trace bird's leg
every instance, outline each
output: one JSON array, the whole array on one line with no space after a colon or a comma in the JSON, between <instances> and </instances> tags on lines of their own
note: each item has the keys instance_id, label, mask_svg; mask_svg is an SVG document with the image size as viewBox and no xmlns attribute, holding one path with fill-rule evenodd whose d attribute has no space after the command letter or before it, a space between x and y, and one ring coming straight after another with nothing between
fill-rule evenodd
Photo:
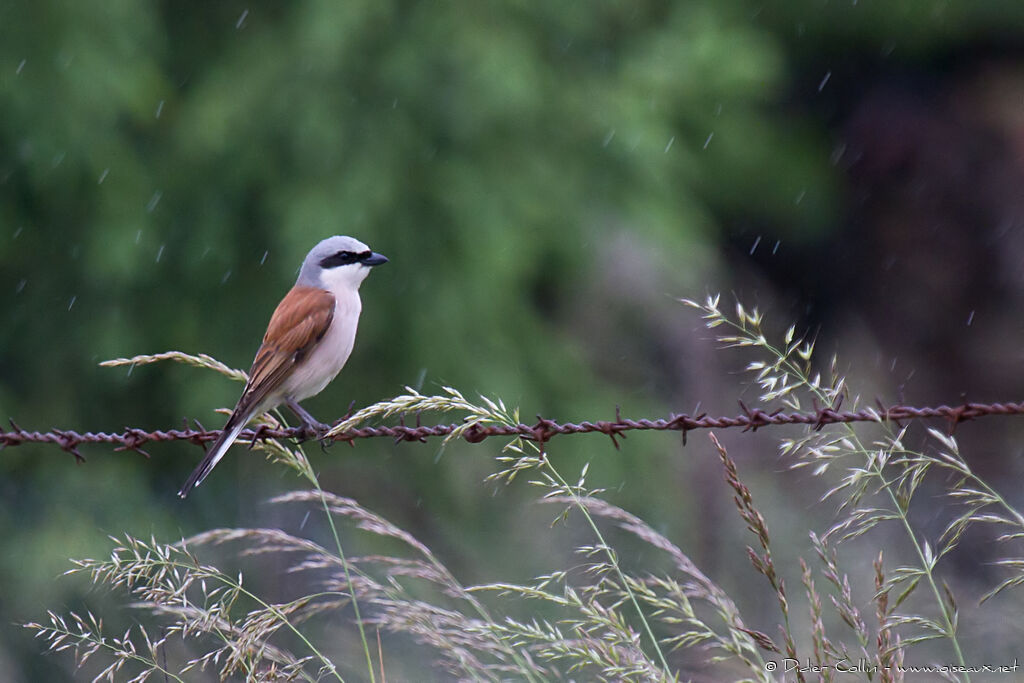
<instances>
[{"instance_id":1,"label":"bird's leg","mask_svg":"<svg viewBox=\"0 0 1024 683\"><path fill-rule=\"evenodd\" d=\"M329 430L329 426L317 420L297 402L290 398L286 400L286 404L291 411L301 420L305 429L312 436L321 436Z\"/></svg>"}]
</instances>

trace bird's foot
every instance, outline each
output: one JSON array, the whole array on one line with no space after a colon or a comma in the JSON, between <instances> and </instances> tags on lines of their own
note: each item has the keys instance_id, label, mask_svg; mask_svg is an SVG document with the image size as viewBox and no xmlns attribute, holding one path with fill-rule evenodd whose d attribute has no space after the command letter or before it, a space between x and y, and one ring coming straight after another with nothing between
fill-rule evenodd
<instances>
[{"instance_id":1,"label":"bird's foot","mask_svg":"<svg viewBox=\"0 0 1024 683\"><path fill-rule=\"evenodd\" d=\"M326 434L330 429L330 425L317 421L303 423L304 436L306 439L313 438L323 441Z\"/></svg>"},{"instance_id":2,"label":"bird's foot","mask_svg":"<svg viewBox=\"0 0 1024 683\"><path fill-rule=\"evenodd\" d=\"M316 420L302 420L300 427L301 430L297 436L300 443L313 439L323 441L325 436L330 429L330 425L325 424Z\"/></svg>"},{"instance_id":3,"label":"bird's foot","mask_svg":"<svg viewBox=\"0 0 1024 683\"><path fill-rule=\"evenodd\" d=\"M329 431L330 426L317 420L307 411L293 399L287 399L286 404L293 413L301 420L303 429L303 440L313 438L322 439L325 434Z\"/></svg>"}]
</instances>

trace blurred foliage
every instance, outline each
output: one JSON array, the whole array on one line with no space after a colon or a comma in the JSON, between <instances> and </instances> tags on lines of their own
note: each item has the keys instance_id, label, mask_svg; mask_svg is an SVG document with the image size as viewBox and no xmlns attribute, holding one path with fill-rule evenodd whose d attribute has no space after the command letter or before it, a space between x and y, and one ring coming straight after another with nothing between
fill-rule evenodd
<instances>
[{"instance_id":1,"label":"blurred foliage","mask_svg":"<svg viewBox=\"0 0 1024 683\"><path fill-rule=\"evenodd\" d=\"M392 259L363 286L364 312L355 353L339 379L308 406L323 420L412 386L450 384L562 419L608 417L617 403L631 414L664 414L682 396L701 397L665 374L665 354L645 338L653 308L672 307L671 296L700 294L711 278L728 283L714 255L725 218L748 218L789 240L822 240L835 223L842 195L826 126L794 105L794 74L825 72L840 49L923 60L988 31L1002 35L1022 7L1009 2L792 2L771 7L740 1L562 3L406 1L200 2L14 0L0 5L0 409L29 428L106 429L173 426L186 416L216 426L214 408L233 404L239 387L175 365L112 372L95 367L104 358L174 349L209 353L235 366L247 368L267 319L310 246L330 234L353 234ZM83 468L47 448L3 454L0 607L7 624L31 617L75 587L52 580L64 558L103 543L103 533L190 530L248 515L261 495L290 484L240 449L185 507L172 494L200 454L193 446L155 448L153 460L97 451ZM325 480L370 501L381 497L395 521L414 520L464 556L470 572L475 561L507 562L479 484L489 466L477 451L440 456L430 447L361 447L324 456ZM668 455L635 449L619 458L599 458L605 480L630 482L626 499L662 507L678 531L687 528L676 493L656 486ZM656 273L654 298L623 273ZM21 656L26 636L13 632L0 658ZM26 681L57 674L36 661L19 670ZM593 448L583 441L561 446L581 461ZM638 348L655 361L636 369Z\"/></svg>"}]
</instances>

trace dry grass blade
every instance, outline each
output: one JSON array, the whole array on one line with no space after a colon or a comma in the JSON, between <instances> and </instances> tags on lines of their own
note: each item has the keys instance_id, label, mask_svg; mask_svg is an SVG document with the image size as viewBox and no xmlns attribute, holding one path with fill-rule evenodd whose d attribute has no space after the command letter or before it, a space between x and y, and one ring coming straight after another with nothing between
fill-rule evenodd
<instances>
[{"instance_id":1,"label":"dry grass blade","mask_svg":"<svg viewBox=\"0 0 1024 683\"><path fill-rule=\"evenodd\" d=\"M768 580L775 593L783 619L781 627L785 642L785 652L788 659L797 660L798 656L790 622L789 607L784 581L777 574L771 549L771 541L766 522L763 516L754 504L751 492L739 478L738 469L714 433L710 433L709 438L717 451L724 468L726 481L735 493L734 501L742 519L746 522L748 530L755 534L761 549L759 553L749 546L748 554L756 571L764 575ZM797 681L804 681L803 672L798 669L795 672Z\"/></svg>"},{"instance_id":2,"label":"dry grass blade","mask_svg":"<svg viewBox=\"0 0 1024 683\"><path fill-rule=\"evenodd\" d=\"M166 360L170 360L194 367L213 370L232 379L243 382L247 381L248 375L244 371L232 368L210 356L202 353L193 355L178 351L170 351L161 353L146 355L139 355L129 358L120 358L104 361L98 364L102 367L136 366L154 363Z\"/></svg>"},{"instance_id":3,"label":"dry grass blade","mask_svg":"<svg viewBox=\"0 0 1024 683\"><path fill-rule=\"evenodd\" d=\"M655 576L645 572L641 577L626 572L622 575L632 593L652 611L652 615L673 630L662 641L671 648L697 647L718 652L717 658L734 658L748 668L754 680L768 680L760 649L777 650L767 636L747 627L734 601L691 560L681 549L636 516L597 497L573 498L566 496L551 496L543 499L545 503L582 505L593 517L611 520L621 529L667 554L682 578ZM533 587L517 586L512 592L525 597L543 597L550 602L563 601L565 605L583 612L578 593L568 588L561 597L542 591L551 581L566 582L567 573L560 572L540 579ZM625 600L625 590L615 582L601 563L592 566L593 583L586 584L580 589L591 598L608 597L617 602ZM581 551L591 554L604 548L589 549L584 547Z\"/></svg>"}]
</instances>

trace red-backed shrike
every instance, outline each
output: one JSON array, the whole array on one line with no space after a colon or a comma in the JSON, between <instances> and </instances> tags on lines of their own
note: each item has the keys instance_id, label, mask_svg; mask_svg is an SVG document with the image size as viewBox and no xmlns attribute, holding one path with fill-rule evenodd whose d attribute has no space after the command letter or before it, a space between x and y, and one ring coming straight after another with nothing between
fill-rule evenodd
<instances>
[{"instance_id":1,"label":"red-backed shrike","mask_svg":"<svg viewBox=\"0 0 1024 683\"><path fill-rule=\"evenodd\" d=\"M251 368L248 381L219 438L179 491L179 496L183 498L209 474L251 419L282 404L286 404L307 427L318 431L325 428L297 403L317 394L338 374L352 351L361 309L359 287L373 266L386 263L388 259L354 238L335 235L320 242L306 256L295 284L276 308Z\"/></svg>"}]
</instances>

